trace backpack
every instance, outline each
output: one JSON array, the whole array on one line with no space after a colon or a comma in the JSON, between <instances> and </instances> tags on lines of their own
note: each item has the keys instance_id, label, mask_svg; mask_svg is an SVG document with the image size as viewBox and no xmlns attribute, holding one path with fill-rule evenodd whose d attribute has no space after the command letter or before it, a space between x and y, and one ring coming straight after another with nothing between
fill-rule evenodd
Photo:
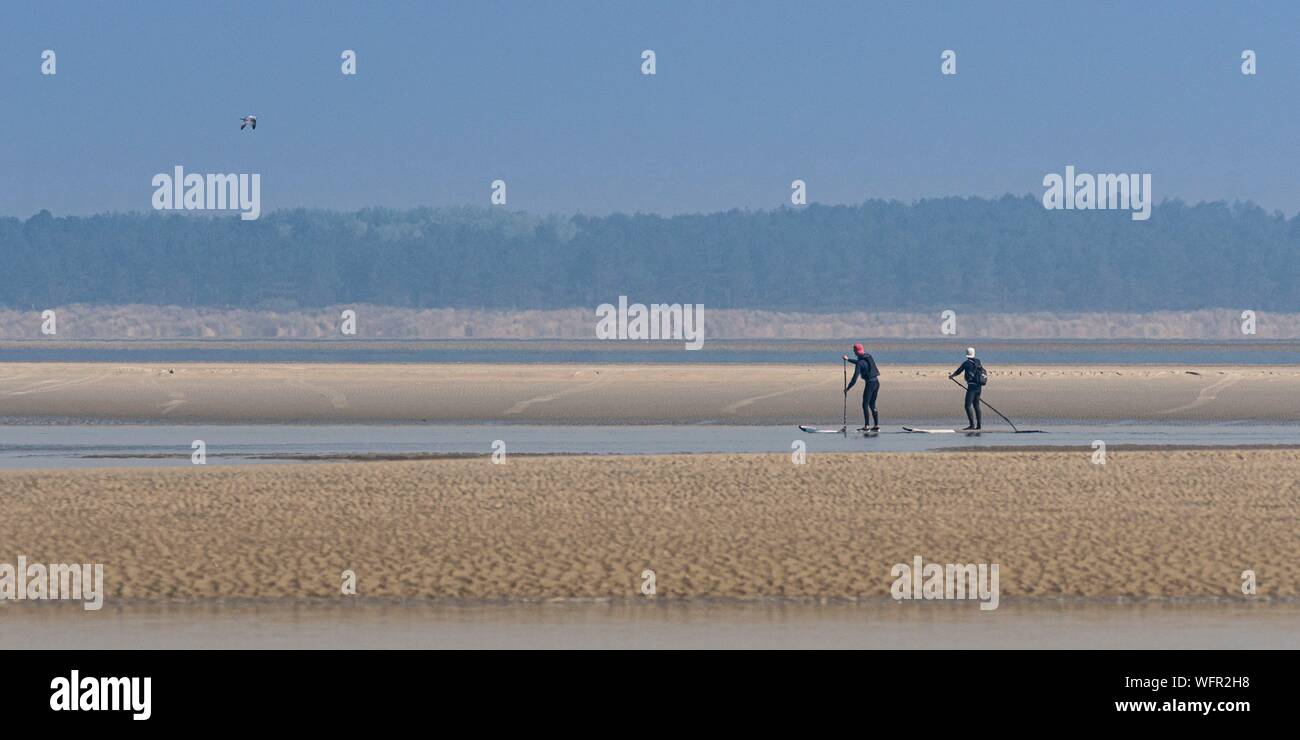
<instances>
[{"instance_id":1,"label":"backpack","mask_svg":"<svg viewBox=\"0 0 1300 740\"><path fill-rule=\"evenodd\" d=\"M983 366L980 360L972 358L975 364L974 372L970 374L967 381L983 387L988 383L988 372Z\"/></svg>"}]
</instances>

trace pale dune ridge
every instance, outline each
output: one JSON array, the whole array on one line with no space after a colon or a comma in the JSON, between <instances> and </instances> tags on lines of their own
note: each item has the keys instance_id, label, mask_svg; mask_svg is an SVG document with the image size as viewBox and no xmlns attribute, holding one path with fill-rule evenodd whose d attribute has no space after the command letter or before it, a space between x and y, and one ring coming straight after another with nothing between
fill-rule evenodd
<instances>
[{"instance_id":1,"label":"pale dune ridge","mask_svg":"<svg viewBox=\"0 0 1300 740\"><path fill-rule=\"evenodd\" d=\"M1240 590L1242 571L1254 570L1260 599L1295 599L1300 590L1300 450L1113 451L1106 466L1091 463L1091 450L925 454L810 454L802 466L785 454L606 457L512 457L499 466L483 458L410 462L202 468L0 472L0 562L103 562L109 600L318 599L639 599L643 570L655 571L659 599L887 599L893 565L920 555L929 563L999 563L1002 599L1123 598L1250 600ZM345 568L357 572L358 596L339 593Z\"/></svg>"},{"instance_id":2,"label":"pale dune ridge","mask_svg":"<svg viewBox=\"0 0 1300 740\"><path fill-rule=\"evenodd\" d=\"M51 417L202 422L346 422L357 421L578 424L694 423L757 424L839 423L843 412L842 373L837 363L827 365L482 364L2 363L0 367L0 417ZM1300 366L1067 366L993 366L984 399L1014 419L1045 419L1166 422L1300 421ZM963 392L946 378L958 362L950 366L883 366L878 408L887 425L922 419L963 420ZM848 402L851 419L859 418L860 392L854 388Z\"/></svg>"},{"instance_id":3,"label":"pale dune ridge","mask_svg":"<svg viewBox=\"0 0 1300 740\"><path fill-rule=\"evenodd\" d=\"M506 339L594 339L597 318L595 306L545 309L406 308L363 304L298 309L289 302L289 307L230 308L163 306L141 304L44 306L30 310L0 309L0 340L30 339L49 340L41 333L43 309L56 311L59 339L135 340L238 339L339 339L342 311L353 310L362 321L367 339L462 339L470 337ZM963 337L979 339L1071 338L1076 339L1150 339L1241 340L1241 308L1212 308L1187 311L1127 312L958 312ZM708 338L835 339L859 336L907 339L941 338L942 311L922 312L876 311L824 313L707 307L706 324ZM1258 311L1256 318L1259 339L1300 338L1300 313Z\"/></svg>"}]
</instances>

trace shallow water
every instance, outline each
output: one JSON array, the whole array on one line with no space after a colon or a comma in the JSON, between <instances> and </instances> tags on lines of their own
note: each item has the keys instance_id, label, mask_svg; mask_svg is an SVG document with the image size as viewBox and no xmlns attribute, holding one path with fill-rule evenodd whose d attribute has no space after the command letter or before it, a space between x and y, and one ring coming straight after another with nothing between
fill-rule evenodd
<instances>
[{"instance_id":1,"label":"shallow water","mask_svg":"<svg viewBox=\"0 0 1300 740\"><path fill-rule=\"evenodd\" d=\"M981 612L974 603L955 604L876 601L861 604L747 603L709 602L373 605L362 602L346 605L185 605L107 606L95 613L71 605L0 603L0 649L307 648L797 648L1111 648L1300 649L1300 605L1292 603L1038 603L1005 601L997 610Z\"/></svg>"},{"instance_id":2,"label":"shallow water","mask_svg":"<svg viewBox=\"0 0 1300 740\"><path fill-rule=\"evenodd\" d=\"M1300 445L1300 425L1237 424L1191 425L1087 424L1044 421L1020 423L1020 428L1044 430L1042 434L1011 434L1005 425L977 434L908 434L891 425L877 436L804 433L794 426L659 425L638 426L522 425L183 425L16 423L0 424L0 469L35 468L190 466L193 441L205 442L208 465L328 461L393 456L490 455L497 439L504 443L506 454L791 453L796 440L805 442L807 452L914 452L945 449L1014 446L1075 447L1090 454L1096 439L1112 448L1119 445L1166 446L1201 446ZM923 427L945 426L943 421L916 422Z\"/></svg>"}]
</instances>

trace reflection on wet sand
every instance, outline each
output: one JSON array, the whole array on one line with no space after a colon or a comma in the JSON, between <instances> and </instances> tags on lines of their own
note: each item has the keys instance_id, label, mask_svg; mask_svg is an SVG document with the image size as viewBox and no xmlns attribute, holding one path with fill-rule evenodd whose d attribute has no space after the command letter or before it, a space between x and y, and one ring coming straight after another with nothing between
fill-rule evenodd
<instances>
[{"instance_id":1,"label":"reflection on wet sand","mask_svg":"<svg viewBox=\"0 0 1300 740\"><path fill-rule=\"evenodd\" d=\"M345 648L548 648L880 648L903 649L964 648L1111 648L1300 649L1300 603L1047 602L1004 601L995 612L981 612L974 604L873 602L857 604L682 602L630 603L621 601L515 604L350 604L345 607L322 604L231 604L110 606L97 613L61 605L0 605L0 649Z\"/></svg>"}]
</instances>

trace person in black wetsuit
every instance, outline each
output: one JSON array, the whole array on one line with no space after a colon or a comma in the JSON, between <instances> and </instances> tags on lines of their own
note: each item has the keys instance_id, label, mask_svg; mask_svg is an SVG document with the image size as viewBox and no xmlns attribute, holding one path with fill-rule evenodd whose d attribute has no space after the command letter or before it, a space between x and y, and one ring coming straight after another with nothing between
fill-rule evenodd
<instances>
[{"instance_id":1,"label":"person in black wetsuit","mask_svg":"<svg viewBox=\"0 0 1300 740\"><path fill-rule=\"evenodd\" d=\"M844 390L846 395L861 376L864 386L862 405L864 417L864 426L857 431L879 431L879 418L876 408L876 402L879 389L879 371L873 357L867 353L861 343L856 343L853 348L856 358L851 360L847 355L843 356L844 360L854 362L855 370L852 379Z\"/></svg>"},{"instance_id":2,"label":"person in black wetsuit","mask_svg":"<svg viewBox=\"0 0 1300 740\"><path fill-rule=\"evenodd\" d=\"M964 374L964 379L966 383L965 412L968 418L968 426L961 431L980 430L982 422L980 404L980 397L982 386L979 381L980 360L976 359L974 348L968 347L966 351L966 360L948 377L953 378L960 374Z\"/></svg>"}]
</instances>

